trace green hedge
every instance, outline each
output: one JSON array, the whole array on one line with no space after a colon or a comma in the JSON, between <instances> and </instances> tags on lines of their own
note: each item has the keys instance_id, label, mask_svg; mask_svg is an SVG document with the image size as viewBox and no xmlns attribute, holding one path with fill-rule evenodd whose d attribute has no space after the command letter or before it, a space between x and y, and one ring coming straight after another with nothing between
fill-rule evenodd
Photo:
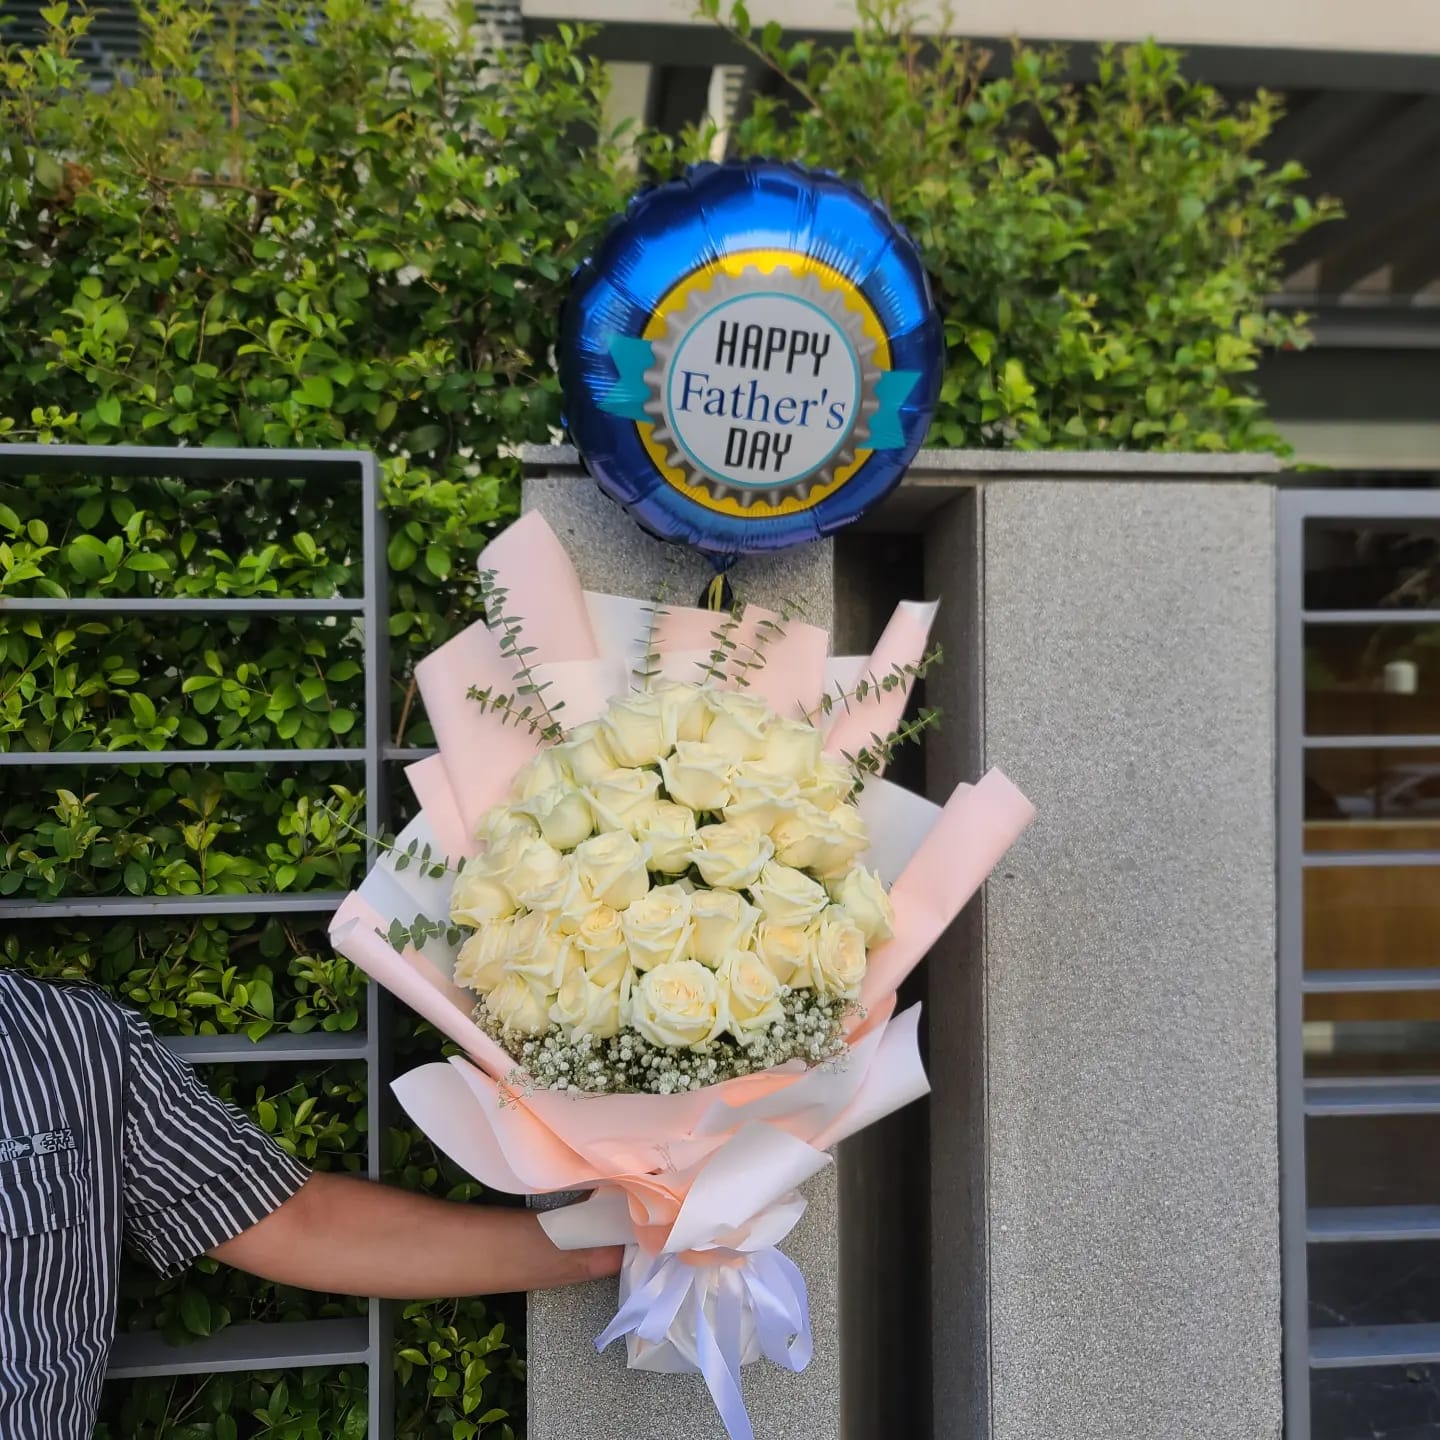
<instances>
[{"instance_id":1,"label":"green hedge","mask_svg":"<svg viewBox=\"0 0 1440 1440\"><path fill-rule=\"evenodd\" d=\"M477 615L472 556L518 506L514 443L551 438L559 413L552 350L567 273L634 185L634 161L661 177L704 152L709 136L602 136L603 75L570 29L502 58L402 0L331 0L323 7L140 0L146 52L122 85L92 91L78 56L88 19L54 6L47 44L0 54L0 437L61 442L371 448L381 457L389 539L392 742L421 745L432 739L413 686L413 661ZM1271 100L1229 111L1156 46L1107 53L1088 91L1064 84L1057 55L1021 50L1003 75L950 41L919 50L899 5L881 4L838 49L791 46L735 8L734 31L784 78L780 99L760 101L734 137L739 148L835 167L879 193L922 243L946 320L948 371L933 440L944 444L1247 448L1277 445L1246 379L1262 346L1304 342L1303 330L1264 308L1283 244L1328 213L1298 196L1294 169L1267 170L1256 150L1276 117ZM0 616L0 749L15 751L344 746L365 722L360 638L350 624L305 617ZM359 877L360 847L324 808L359 817L359 766L134 765L9 770L0 804L0 896L33 897L341 889ZM0 596L319 596L354 592L360 535L349 498L298 482L147 482L101 475L63 488L43 479L0 483ZM363 1022L364 985L312 921L235 918L19 924L0 937L0 963L104 983L168 1034L350 1030ZM518 1311L470 1299L405 1307L397 1344L399 1434L407 1440L511 1435L522 1409ZM100 1433L115 1440L361 1435L365 1375L348 1371L137 1382L108 1389ZM213 1070L209 1080L311 1163L358 1170L367 1140L367 1099L352 1066ZM204 1263L172 1283L127 1271L121 1322L186 1338L244 1320L355 1312L356 1302L300 1295ZM388 1174L406 1185L470 1200L481 1193L409 1130L387 1134ZM435 1054L435 1038L402 1020L400 1063Z\"/></svg>"}]
</instances>

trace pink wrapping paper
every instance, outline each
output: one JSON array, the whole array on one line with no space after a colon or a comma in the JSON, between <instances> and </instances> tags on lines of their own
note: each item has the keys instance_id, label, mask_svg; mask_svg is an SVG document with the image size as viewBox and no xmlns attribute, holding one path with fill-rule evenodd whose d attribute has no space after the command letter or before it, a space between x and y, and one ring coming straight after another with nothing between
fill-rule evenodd
<instances>
[{"instance_id":1,"label":"pink wrapping paper","mask_svg":"<svg viewBox=\"0 0 1440 1440\"><path fill-rule=\"evenodd\" d=\"M888 691L874 691L862 701L851 701L834 712L825 738L826 753L855 755L898 727L914 685L906 683ZM860 677L879 683L898 666L914 666L923 658L937 607L934 603L904 602L897 608Z\"/></svg>"},{"instance_id":2,"label":"pink wrapping paper","mask_svg":"<svg viewBox=\"0 0 1440 1440\"><path fill-rule=\"evenodd\" d=\"M495 572L496 581L507 593L504 609L509 617L523 622L525 644L535 646L539 654L551 662L594 660L599 654L581 586L567 552L542 515L532 511L510 525L485 548L478 561L478 570Z\"/></svg>"}]
</instances>

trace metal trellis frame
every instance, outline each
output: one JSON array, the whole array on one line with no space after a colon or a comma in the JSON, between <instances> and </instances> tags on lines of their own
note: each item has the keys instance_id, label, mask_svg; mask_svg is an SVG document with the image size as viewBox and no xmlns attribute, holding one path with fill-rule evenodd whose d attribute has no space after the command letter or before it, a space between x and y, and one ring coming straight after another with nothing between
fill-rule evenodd
<instances>
[{"instance_id":1,"label":"metal trellis frame","mask_svg":"<svg viewBox=\"0 0 1440 1440\"><path fill-rule=\"evenodd\" d=\"M1305 645L1309 625L1440 625L1440 611L1432 609L1307 610L1304 597L1306 527L1311 520L1427 524L1440 520L1440 490L1295 489L1280 491L1278 574L1278 885L1279 909L1278 1024L1286 1440L1311 1440L1311 1385L1316 1371L1440 1364L1440 1324L1312 1325L1309 1298L1309 1263L1314 1245L1358 1245L1440 1240L1440 1204L1316 1207L1310 1201L1306 1159L1306 1119L1327 1118L1361 1126L1377 1116L1440 1115L1440 1076L1373 1075L1305 1077L1304 1000L1307 994L1372 994L1440 990L1440 969L1305 969L1304 890L1306 872L1330 867L1440 867L1440 850L1305 850L1305 769L1307 752L1323 749L1440 748L1440 735L1307 735Z\"/></svg>"},{"instance_id":2,"label":"metal trellis frame","mask_svg":"<svg viewBox=\"0 0 1440 1440\"><path fill-rule=\"evenodd\" d=\"M65 614L224 616L294 615L358 617L363 630L365 712L363 745L332 749L103 751L0 753L0 770L42 766L127 766L160 763L198 765L355 763L364 765L366 831L376 836L385 825L385 762L418 758L425 752L388 746L388 627L386 552L377 460L370 452L136 448L12 444L0 446L0 481L43 474L64 480L117 477L198 481L290 479L351 485L361 524L360 595L340 597L0 598L0 615ZM392 1307L372 1298L364 1317L233 1326L207 1339L176 1348L154 1332L119 1335L111 1358L110 1377L123 1379L214 1372L365 1365L369 1375L369 1440L389 1440L393 1433ZM386 1130L389 1016L383 990L371 985L367 994L365 1033L276 1034L252 1043L242 1035L175 1037L167 1042L173 1051L196 1065L364 1060L369 1118L367 1170L372 1179L381 1178ZM330 892L189 896L114 896L0 901L0 920L156 918L236 914L255 916L329 914L344 896Z\"/></svg>"}]
</instances>

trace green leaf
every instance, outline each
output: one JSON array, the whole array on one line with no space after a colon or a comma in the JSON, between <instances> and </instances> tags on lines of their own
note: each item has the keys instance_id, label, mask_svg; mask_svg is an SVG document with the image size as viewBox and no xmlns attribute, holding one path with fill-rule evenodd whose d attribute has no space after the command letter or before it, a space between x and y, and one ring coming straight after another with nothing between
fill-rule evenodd
<instances>
[{"instance_id":1,"label":"green leaf","mask_svg":"<svg viewBox=\"0 0 1440 1440\"><path fill-rule=\"evenodd\" d=\"M318 409L331 409L334 404L334 388L330 379L322 375L311 375L304 378L296 397L301 404Z\"/></svg>"},{"instance_id":2,"label":"green leaf","mask_svg":"<svg viewBox=\"0 0 1440 1440\"><path fill-rule=\"evenodd\" d=\"M129 707L136 724L143 729L150 729L156 724L157 714L154 704L148 696L141 692L132 692L129 697Z\"/></svg>"},{"instance_id":3,"label":"green leaf","mask_svg":"<svg viewBox=\"0 0 1440 1440\"><path fill-rule=\"evenodd\" d=\"M148 876L145 866L138 861L132 860L125 865L123 873L123 882L125 887L131 894L139 896L145 893Z\"/></svg>"},{"instance_id":4,"label":"green leaf","mask_svg":"<svg viewBox=\"0 0 1440 1440\"><path fill-rule=\"evenodd\" d=\"M429 454L441 446L447 438L446 428L436 424L427 424L414 429L405 439L404 446L412 454Z\"/></svg>"},{"instance_id":5,"label":"green leaf","mask_svg":"<svg viewBox=\"0 0 1440 1440\"><path fill-rule=\"evenodd\" d=\"M438 578L444 579L449 576L451 569L451 557L450 552L447 548L433 544L426 548L425 557L426 568Z\"/></svg>"},{"instance_id":6,"label":"green leaf","mask_svg":"<svg viewBox=\"0 0 1440 1440\"><path fill-rule=\"evenodd\" d=\"M390 567L395 570L405 570L414 564L419 554L417 546L408 536L401 532L392 535L387 548L387 557Z\"/></svg>"},{"instance_id":7,"label":"green leaf","mask_svg":"<svg viewBox=\"0 0 1440 1440\"><path fill-rule=\"evenodd\" d=\"M96 413L103 423L112 428L120 426L122 415L122 408L120 400L115 395L108 395L101 398L96 405Z\"/></svg>"},{"instance_id":8,"label":"green leaf","mask_svg":"<svg viewBox=\"0 0 1440 1440\"><path fill-rule=\"evenodd\" d=\"M189 1333L198 1337L208 1336L212 1330L210 1301L200 1292L187 1287L181 1294L179 1310L182 1322Z\"/></svg>"},{"instance_id":9,"label":"green leaf","mask_svg":"<svg viewBox=\"0 0 1440 1440\"><path fill-rule=\"evenodd\" d=\"M133 572L142 573L168 572L172 568L170 564L163 556L149 553L136 553L129 556L125 562L125 568Z\"/></svg>"}]
</instances>

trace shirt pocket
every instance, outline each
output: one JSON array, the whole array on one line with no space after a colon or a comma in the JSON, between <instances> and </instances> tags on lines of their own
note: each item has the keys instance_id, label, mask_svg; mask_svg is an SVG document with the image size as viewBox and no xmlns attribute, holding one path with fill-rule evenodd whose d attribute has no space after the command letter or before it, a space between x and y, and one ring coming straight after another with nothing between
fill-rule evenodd
<instances>
[{"instance_id":1,"label":"shirt pocket","mask_svg":"<svg viewBox=\"0 0 1440 1440\"><path fill-rule=\"evenodd\" d=\"M78 1155L62 1153L38 1157L0 1167L0 1239L19 1239L74 1227L81 1222L89 1203L87 1177Z\"/></svg>"}]
</instances>

